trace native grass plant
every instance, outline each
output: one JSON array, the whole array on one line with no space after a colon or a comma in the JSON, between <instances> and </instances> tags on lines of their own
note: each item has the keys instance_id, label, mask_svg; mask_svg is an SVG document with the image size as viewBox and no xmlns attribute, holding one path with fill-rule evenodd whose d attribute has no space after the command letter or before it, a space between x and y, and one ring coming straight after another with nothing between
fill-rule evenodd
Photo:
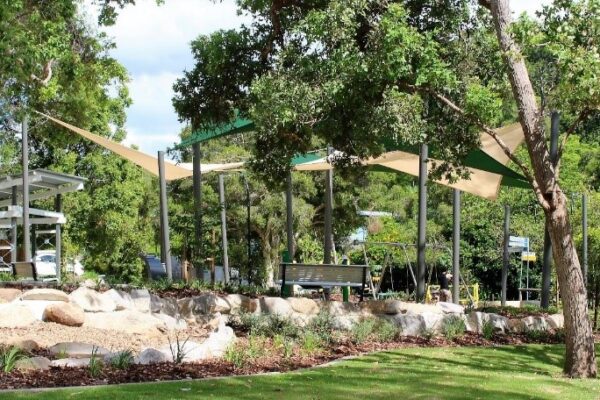
<instances>
[{"instance_id":1,"label":"native grass plant","mask_svg":"<svg viewBox=\"0 0 600 400\"><path fill-rule=\"evenodd\" d=\"M14 347L3 348L0 353L0 366L5 373L9 373L15 368L16 362L26 357L25 353L18 347Z\"/></svg>"},{"instance_id":2,"label":"native grass plant","mask_svg":"<svg viewBox=\"0 0 600 400\"><path fill-rule=\"evenodd\" d=\"M0 281L5 282L9 282L16 281L16 279L14 275L8 272L0 272Z\"/></svg>"},{"instance_id":3,"label":"native grass plant","mask_svg":"<svg viewBox=\"0 0 600 400\"><path fill-rule=\"evenodd\" d=\"M311 320L307 327L307 330L316 334L320 339L323 344L327 345L334 341L334 334L336 331L333 316L326 310L320 310L318 314Z\"/></svg>"},{"instance_id":4,"label":"native grass plant","mask_svg":"<svg viewBox=\"0 0 600 400\"><path fill-rule=\"evenodd\" d=\"M365 342L374 332L377 322L374 318L368 318L360 321L351 328L350 335L351 341L356 344L361 344Z\"/></svg>"},{"instance_id":5,"label":"native grass plant","mask_svg":"<svg viewBox=\"0 0 600 400\"><path fill-rule=\"evenodd\" d=\"M92 350L92 352L88 365L88 372L91 377L94 378L98 377L102 371L103 365L102 359L98 355L98 347L94 346Z\"/></svg>"},{"instance_id":6,"label":"native grass plant","mask_svg":"<svg viewBox=\"0 0 600 400\"><path fill-rule=\"evenodd\" d=\"M262 314L242 313L232 322L235 327L252 335L272 337L276 335L282 335L287 337L296 338L300 336L303 330L293 321L289 318L276 314Z\"/></svg>"},{"instance_id":7,"label":"native grass plant","mask_svg":"<svg viewBox=\"0 0 600 400\"><path fill-rule=\"evenodd\" d=\"M309 356L318 353L322 350L323 343L320 335L312 331L307 330L302 336L300 343L301 348L301 352L305 355Z\"/></svg>"},{"instance_id":8,"label":"native grass plant","mask_svg":"<svg viewBox=\"0 0 600 400\"><path fill-rule=\"evenodd\" d=\"M482 335L486 340L490 340L493 338L495 329L493 322L489 320L485 320L482 325L482 330L481 328Z\"/></svg>"},{"instance_id":9,"label":"native grass plant","mask_svg":"<svg viewBox=\"0 0 600 400\"><path fill-rule=\"evenodd\" d=\"M452 340L463 335L466 329L465 323L463 319L458 316L454 315L443 320L442 326L442 333L444 337L448 340Z\"/></svg>"},{"instance_id":10,"label":"native grass plant","mask_svg":"<svg viewBox=\"0 0 600 400\"><path fill-rule=\"evenodd\" d=\"M288 336L279 334L273 337L273 345L276 349L280 351L284 359L290 358L293 354L296 343L294 339Z\"/></svg>"},{"instance_id":11,"label":"native grass plant","mask_svg":"<svg viewBox=\"0 0 600 400\"><path fill-rule=\"evenodd\" d=\"M379 342L386 343L394 341L399 336L400 332L398 328L393 322L385 320L379 320L376 324L374 329L374 333L376 337Z\"/></svg>"},{"instance_id":12,"label":"native grass plant","mask_svg":"<svg viewBox=\"0 0 600 400\"><path fill-rule=\"evenodd\" d=\"M224 357L225 360L232 363L237 368L243 368L256 359L267 354L267 341L266 337L249 334L247 343L239 342L234 343L226 349Z\"/></svg>"},{"instance_id":13,"label":"native grass plant","mask_svg":"<svg viewBox=\"0 0 600 400\"><path fill-rule=\"evenodd\" d=\"M190 337L189 335L184 339L181 338L179 332L177 332L173 341L171 337L168 338L169 342L169 346L172 358L174 364L181 364L184 360L187 354L186 345Z\"/></svg>"},{"instance_id":14,"label":"native grass plant","mask_svg":"<svg viewBox=\"0 0 600 400\"><path fill-rule=\"evenodd\" d=\"M424 338L425 340L430 341L436 337L437 335L436 331L432 328L423 327L421 330L420 335L420 336Z\"/></svg>"},{"instance_id":15,"label":"native grass plant","mask_svg":"<svg viewBox=\"0 0 600 400\"><path fill-rule=\"evenodd\" d=\"M133 351L129 349L117 352L114 356L110 358L110 365L114 368L122 370L128 369L131 365L133 361Z\"/></svg>"}]
</instances>

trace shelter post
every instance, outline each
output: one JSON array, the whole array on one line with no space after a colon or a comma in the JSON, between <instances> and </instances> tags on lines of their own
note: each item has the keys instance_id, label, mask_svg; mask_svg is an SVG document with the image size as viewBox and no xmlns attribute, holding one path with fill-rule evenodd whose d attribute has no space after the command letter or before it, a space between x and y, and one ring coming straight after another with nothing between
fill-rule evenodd
<instances>
[{"instance_id":1,"label":"shelter post","mask_svg":"<svg viewBox=\"0 0 600 400\"><path fill-rule=\"evenodd\" d=\"M165 174L164 155L164 151L158 151L158 158L159 181L160 193L160 206L161 228L161 254L166 267L167 277L170 281L173 279L170 249L168 213L167 192Z\"/></svg>"},{"instance_id":2,"label":"shelter post","mask_svg":"<svg viewBox=\"0 0 600 400\"><path fill-rule=\"evenodd\" d=\"M55 261L57 278L59 282L61 281L62 269L62 231L61 224L55 224ZM57 194L55 198L55 211L61 213L62 213L62 194Z\"/></svg>"},{"instance_id":3,"label":"shelter post","mask_svg":"<svg viewBox=\"0 0 600 400\"><path fill-rule=\"evenodd\" d=\"M540 305L543 309L549 308L551 279L552 263L552 246L547 227L545 227L542 272L542 283ZM560 117L558 112L553 111L551 115L551 126L550 149L550 155L551 161L555 167L556 166L558 153L558 142Z\"/></svg>"},{"instance_id":4,"label":"shelter post","mask_svg":"<svg viewBox=\"0 0 600 400\"><path fill-rule=\"evenodd\" d=\"M332 241L333 243L332 229L333 196L333 169L329 168L326 172L325 187L325 204L324 227L324 264L332 264ZM333 150L330 146L328 149L328 154L332 154Z\"/></svg>"},{"instance_id":5,"label":"shelter post","mask_svg":"<svg viewBox=\"0 0 600 400\"><path fill-rule=\"evenodd\" d=\"M201 175L201 154L200 143L198 141L192 145L193 154L192 159L193 182L194 226L195 230L194 251L193 262L199 262L202 258L201 252L202 238L202 198ZM197 271L200 266L196 266Z\"/></svg>"},{"instance_id":6,"label":"shelter post","mask_svg":"<svg viewBox=\"0 0 600 400\"><path fill-rule=\"evenodd\" d=\"M509 263L509 247L510 225L510 206L505 204L504 227L503 250L503 262L501 276L501 305L506 307L507 295L507 283Z\"/></svg>"},{"instance_id":7,"label":"shelter post","mask_svg":"<svg viewBox=\"0 0 600 400\"><path fill-rule=\"evenodd\" d=\"M459 288L460 280L460 233L461 211L461 191L458 189L453 189L453 231L452 252L453 256L452 283L453 286L452 297L454 304L459 304L459 296L460 292Z\"/></svg>"},{"instance_id":8,"label":"shelter post","mask_svg":"<svg viewBox=\"0 0 600 400\"><path fill-rule=\"evenodd\" d=\"M224 280L227 285L230 279L229 272L228 247L227 233L226 216L226 206L225 199L224 182L224 178L223 174L219 174L218 178L219 190L219 194L221 213L221 222L222 244L222 259L224 275Z\"/></svg>"},{"instance_id":9,"label":"shelter post","mask_svg":"<svg viewBox=\"0 0 600 400\"><path fill-rule=\"evenodd\" d=\"M29 161L28 152L28 117L24 116L22 123L22 185L23 213L22 217L23 235L23 247L24 261L27 262L31 261L30 241L31 239L30 232L29 209L29 170L28 165Z\"/></svg>"},{"instance_id":10,"label":"shelter post","mask_svg":"<svg viewBox=\"0 0 600 400\"><path fill-rule=\"evenodd\" d=\"M287 175L286 184L286 218L287 248L288 258L287 262L293 262L294 254L294 247L293 220L293 207L292 184L292 175L290 170Z\"/></svg>"},{"instance_id":11,"label":"shelter post","mask_svg":"<svg viewBox=\"0 0 600 400\"><path fill-rule=\"evenodd\" d=\"M422 144L420 149L419 162L419 166L418 217L418 229L417 252L417 280L416 301L420 302L424 301L425 295L426 264L425 261L426 239L427 202L427 180L428 144Z\"/></svg>"},{"instance_id":12,"label":"shelter post","mask_svg":"<svg viewBox=\"0 0 600 400\"><path fill-rule=\"evenodd\" d=\"M587 220L588 206L587 195L584 193L582 196L582 269L584 280L586 287L588 282L588 225Z\"/></svg>"},{"instance_id":13,"label":"shelter post","mask_svg":"<svg viewBox=\"0 0 600 400\"><path fill-rule=\"evenodd\" d=\"M10 258L11 263L17 262L17 248L18 244L17 242L18 230L17 217L13 217L11 220L11 260ZM18 190L16 186L12 186L12 194L11 203L13 206L17 206L17 196Z\"/></svg>"}]
</instances>

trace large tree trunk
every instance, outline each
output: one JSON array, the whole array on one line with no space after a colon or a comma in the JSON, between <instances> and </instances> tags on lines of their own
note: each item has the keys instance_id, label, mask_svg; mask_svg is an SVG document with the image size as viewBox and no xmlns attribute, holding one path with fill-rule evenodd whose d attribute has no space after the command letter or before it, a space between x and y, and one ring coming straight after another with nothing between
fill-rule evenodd
<instances>
[{"instance_id":1,"label":"large tree trunk","mask_svg":"<svg viewBox=\"0 0 600 400\"><path fill-rule=\"evenodd\" d=\"M590 320L587 313L587 296L578 256L575 250L565 197L558 183L557 172L551 161L545 138L543 121L528 74L527 68L519 48L514 41L510 33L512 18L508 0L491 0L489 4L500 46L503 52L513 93L519 110L519 116L532 166L536 193L539 202L544 207L548 231L550 235L559 284L564 306L566 344L565 373L572 377L595 377L597 372L593 334Z\"/></svg>"}]
</instances>

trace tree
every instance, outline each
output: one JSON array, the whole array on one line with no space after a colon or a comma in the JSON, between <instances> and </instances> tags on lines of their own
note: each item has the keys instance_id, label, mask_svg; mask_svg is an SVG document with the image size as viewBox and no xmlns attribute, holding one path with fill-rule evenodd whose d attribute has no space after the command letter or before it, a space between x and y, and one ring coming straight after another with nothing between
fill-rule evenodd
<instances>
[{"instance_id":1,"label":"tree","mask_svg":"<svg viewBox=\"0 0 600 400\"><path fill-rule=\"evenodd\" d=\"M152 224L147 222L154 211L146 207L151 189L150 182L139 169L104 150L60 129L31 111L38 110L55 116L81 127L118 141L124 139L125 109L130 103L127 88L128 75L124 67L106 53L114 43L88 25L78 11L78 2L63 0L48 2L26 1L6 2L0 6L0 98L0 173L20 173L19 131L15 127L25 113L30 114L30 167L51 169L88 178L84 192L65 196L64 208L68 215L68 222L65 227L64 253L66 257L84 254L84 265L128 280L141 278L141 263L138 253L147 250L152 242ZM44 207L52 208L52 202L39 202ZM102 7L110 5L112 1L103 1Z\"/></svg>"}]
</instances>

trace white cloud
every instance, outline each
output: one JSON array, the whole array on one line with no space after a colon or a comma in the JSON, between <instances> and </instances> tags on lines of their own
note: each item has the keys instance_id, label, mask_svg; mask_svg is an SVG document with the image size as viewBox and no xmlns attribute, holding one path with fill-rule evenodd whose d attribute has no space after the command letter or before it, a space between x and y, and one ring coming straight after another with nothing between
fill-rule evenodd
<instances>
[{"instance_id":1,"label":"white cloud","mask_svg":"<svg viewBox=\"0 0 600 400\"><path fill-rule=\"evenodd\" d=\"M547 5L552 2L549 0L514 0L510 2L511 9L513 10L515 18L519 16L521 13L525 12L534 17L535 12L541 10L543 5Z\"/></svg>"}]
</instances>

